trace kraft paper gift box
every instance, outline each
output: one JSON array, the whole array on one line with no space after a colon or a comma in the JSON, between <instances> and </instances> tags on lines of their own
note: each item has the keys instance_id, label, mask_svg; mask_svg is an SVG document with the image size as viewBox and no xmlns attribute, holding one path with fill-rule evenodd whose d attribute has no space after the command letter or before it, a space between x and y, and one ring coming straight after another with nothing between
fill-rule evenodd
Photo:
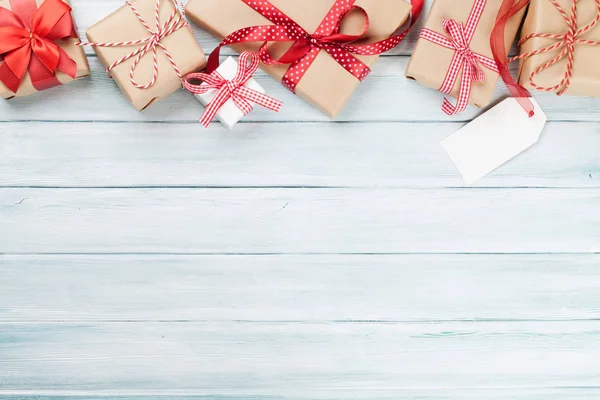
<instances>
[{"instance_id":1,"label":"kraft paper gift box","mask_svg":"<svg viewBox=\"0 0 600 400\"><path fill-rule=\"evenodd\" d=\"M163 50L158 48L158 62L159 70L157 79L154 85L146 89L137 88L130 81L130 72L135 56L113 68L110 74L126 97L138 111L144 110L154 103L169 96L178 89L182 87L181 81ZM143 25L129 6L125 5L88 29L86 33L89 42L125 42L148 38L151 34ZM167 48L183 76L204 69L206 62L206 58L189 27L183 27L162 39L160 43ZM110 47L93 47L102 64L107 67L145 44L132 46ZM153 57L151 51L141 59L135 70L135 80L141 84L149 82L153 75ZM156 0L134 0L132 3L146 22L152 29L156 29L155 14L155 8ZM176 6L172 0L162 0L159 8L161 25L168 19Z\"/></svg>"},{"instance_id":2,"label":"kraft paper gift box","mask_svg":"<svg viewBox=\"0 0 600 400\"><path fill-rule=\"evenodd\" d=\"M540 87L549 88L557 87L554 91L559 92L564 89L564 94L594 97L600 97L600 45L574 43L574 61L570 86L559 86L567 72L568 58L566 54L561 60L533 77L534 83ZM523 26L521 36L524 38L533 33L565 34L568 30L568 25L558 9L548 0L531 0L528 13ZM563 51L564 46L556 50L543 53L522 59L519 66L519 83L527 88L536 89L531 83L531 74L541 66L558 56ZM577 4L577 30L591 23L598 14L598 8L594 1L585 1L579 0ZM521 46L520 51L521 55L550 46L558 44L560 40L549 38L536 37L526 40ZM600 22L591 29L576 38L588 41L600 41ZM570 17L574 0L556 0L562 9Z\"/></svg>"},{"instance_id":3,"label":"kraft paper gift box","mask_svg":"<svg viewBox=\"0 0 600 400\"><path fill-rule=\"evenodd\" d=\"M59 47L63 49L72 60L76 62L77 68L75 79L83 78L90 75L90 70L87 58L85 54L84 49L76 45L79 41L79 38L71 38L69 39L59 40L55 42ZM5 99L10 99L16 97L28 96L38 91L34 86L27 71L16 93L13 92L0 81L0 95ZM75 80L62 71L57 71L56 78L61 84L65 84ZM0 7L12 10L10 0L0 0ZM46 0L34 0L38 8ZM61 0L66 4L70 5L69 0ZM73 22L73 29L75 33L77 31ZM0 57L0 65L4 61ZM24 0L12 0L13 2Z\"/></svg>"},{"instance_id":4,"label":"kraft paper gift box","mask_svg":"<svg viewBox=\"0 0 600 400\"><path fill-rule=\"evenodd\" d=\"M226 128L231 129L244 117L243 111L235 104L233 99L229 98L216 114L216 117ZM219 73L225 79L230 80L234 78L238 69L238 63L232 57L228 57L219 67L215 72ZM219 90L215 89L203 94L195 94L194 96L205 106L212 102ZM261 93L266 93L263 87L252 77L245 85L247 87Z\"/></svg>"},{"instance_id":5,"label":"kraft paper gift box","mask_svg":"<svg viewBox=\"0 0 600 400\"><path fill-rule=\"evenodd\" d=\"M361 82L349 73L324 51L320 51L313 64L306 71L296 88L296 94L332 118L341 111ZM221 40L238 29L254 26L273 24L240 0L190 0L186 7L186 14L189 19ZM356 5L365 9L369 17L369 28L366 34L357 44L367 44L386 39L401 27L410 16L411 6L404 0L357 0ZM272 4L292 19L308 32L313 33L321 23L334 3L334 0L271 0ZM359 12L351 12L343 19L341 32L347 34L360 34L365 23L364 17ZM260 67L280 82L290 65L266 66ZM269 46L269 52L275 57L281 56L291 47L292 43L274 43ZM232 46L238 53L246 50L256 52L262 43L246 43ZM379 56L355 56L369 66L374 65Z\"/></svg>"},{"instance_id":6,"label":"kraft paper gift box","mask_svg":"<svg viewBox=\"0 0 600 400\"><path fill-rule=\"evenodd\" d=\"M454 55L456 51L441 46L420 37L406 69L406 77L417 81L427 87L439 90L443 83ZM442 25L443 19L453 19L460 23L466 22L470 15L475 1L463 0L435 0L424 26L441 34L446 35ZM490 43L490 36L495 24L503 0L488 0L484 9L469 48L474 52L493 59ZM483 67L485 78L483 82L473 82L469 103L478 107L484 107L490 103L499 75L487 68ZM507 52L512 45L523 17L525 10L523 10L508 21L506 29ZM462 74L459 75L449 95L458 98Z\"/></svg>"}]
</instances>

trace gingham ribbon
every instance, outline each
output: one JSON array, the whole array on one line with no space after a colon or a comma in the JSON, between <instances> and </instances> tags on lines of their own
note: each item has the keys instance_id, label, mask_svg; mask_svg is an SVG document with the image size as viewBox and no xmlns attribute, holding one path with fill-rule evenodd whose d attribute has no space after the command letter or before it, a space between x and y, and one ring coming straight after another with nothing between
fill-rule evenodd
<instances>
[{"instance_id":1,"label":"gingham ribbon","mask_svg":"<svg viewBox=\"0 0 600 400\"><path fill-rule=\"evenodd\" d=\"M594 0L597 8L595 18L589 23L578 30L577 17L577 6L578 0L574 0L569 14L558 4L556 0L549 0L559 12L567 24L567 31L563 34L535 33L530 34L522 38L519 42L519 46L533 38L543 38L557 40L558 42L552 45L511 58L509 62L520 59L528 58L536 55L561 49L563 50L555 57L532 72L529 78L530 85L539 91L556 92L559 96L564 94L570 86L573 73L573 67L575 59L575 45L590 45L595 46L600 45L600 41L595 41L582 39L580 38L594 28L600 21L600 0ZM557 85L550 87L544 87L535 83L534 78L540 73L556 64L566 57L567 59L566 71L562 79Z\"/></svg>"},{"instance_id":2,"label":"gingham ribbon","mask_svg":"<svg viewBox=\"0 0 600 400\"><path fill-rule=\"evenodd\" d=\"M315 32L311 34L267 0L241 0L247 5L274 24L275 25L254 26L241 29L227 36L209 57L207 71L212 72L219 66L219 55L221 47L238 43L259 42L263 43L259 53L262 62L269 65L278 64L290 64L289 68L282 79L282 84L294 93L298 84L321 50L325 51L340 65L361 82L370 72L370 68L353 55L375 55L383 53L395 47L402 41L418 18L423 7L423 0L412 0L413 9L412 22L409 28L399 34L379 42L365 45L351 45L367 32L369 25L368 14L363 8L355 5L355 0L336 0L331 8ZM367 21L360 35L348 35L340 33L341 23L347 14L353 10L361 12ZM291 48L280 59L274 59L268 52L268 42L294 42Z\"/></svg>"},{"instance_id":3,"label":"gingham ribbon","mask_svg":"<svg viewBox=\"0 0 600 400\"><path fill-rule=\"evenodd\" d=\"M125 0L127 4L150 34L147 38L132 41L114 42L86 42L78 44L82 46L88 45L95 47L122 47L143 45L130 53L111 64L107 69L108 75L117 66L134 57L135 58L130 70L130 81L133 86L140 89L147 89L151 87L156 83L159 73L159 69L157 52L158 48L162 49L179 78L183 80L181 72L167 48L161 42L161 40L182 28L187 27L189 28L189 24L185 21L182 14L178 10L176 0L166 0L172 2L174 7L172 12L167 20L161 24L160 17L160 5L162 0L156 0L155 7L155 29L152 29L147 23L130 0ZM135 79L135 72L138 65L142 58L151 51L153 58L153 75L149 82L140 85Z\"/></svg>"},{"instance_id":4,"label":"gingham ribbon","mask_svg":"<svg viewBox=\"0 0 600 400\"><path fill-rule=\"evenodd\" d=\"M486 0L476 0L465 25L451 19L445 19L442 23L444 31L448 34L449 38L444 35L427 28L423 29L420 34L421 38L455 51L449 69L439 90L443 93L450 94L462 70L462 76L459 94L456 105L452 105L446 97L443 102L442 109L447 115L455 115L464 111L468 105L472 88L473 82L481 82L485 80L485 75L482 66L487 68L494 72L498 73L498 68L494 59L485 56L474 52L470 49L470 45L486 4Z\"/></svg>"},{"instance_id":5,"label":"gingham ribbon","mask_svg":"<svg viewBox=\"0 0 600 400\"><path fill-rule=\"evenodd\" d=\"M210 123L218 112L229 99L232 99L238 108L246 115L253 110L253 103L273 111L279 112L283 104L282 102L245 86L259 67L260 61L258 54L249 52L244 52L240 55L238 68L234 79L228 80L215 71L210 74L204 73L194 73L187 75L184 81L184 88L194 94L204 94L212 90L218 90L218 92L213 100L207 106L200 122L204 127L208 127ZM191 83L194 81L201 81L204 83L198 84Z\"/></svg>"}]
</instances>

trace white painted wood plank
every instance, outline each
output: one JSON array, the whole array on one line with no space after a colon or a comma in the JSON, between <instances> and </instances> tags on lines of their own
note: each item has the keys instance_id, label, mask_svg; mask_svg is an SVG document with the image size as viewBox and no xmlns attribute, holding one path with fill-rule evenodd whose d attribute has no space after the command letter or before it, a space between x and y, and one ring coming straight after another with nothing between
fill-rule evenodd
<instances>
[{"instance_id":1,"label":"white painted wood plank","mask_svg":"<svg viewBox=\"0 0 600 400\"><path fill-rule=\"evenodd\" d=\"M453 190L351 189L251 189L242 189L0 189L0 253L242 253L480 253L600 252L600 192L595 189L566 190L554 189L511 189L503 190L457 189Z\"/></svg>"},{"instance_id":2,"label":"white painted wood plank","mask_svg":"<svg viewBox=\"0 0 600 400\"><path fill-rule=\"evenodd\" d=\"M377 388L362 390L338 388L327 390L314 389L310 390L288 390L285 394L285 400L338 400L357 399L396 400L400 398L404 400L462 400L469 399L482 400L588 400L600 397L600 390L596 387L576 387L554 388L540 387L527 389L503 388L480 389L474 388L432 389L427 388L399 389L382 390ZM244 391L227 396L218 394L214 395L199 395L187 394L199 392L194 390L177 390L161 391L157 394L148 394L155 391L131 390L105 391L83 391L71 390L65 391L45 390L17 390L4 392L13 394L1 396L6 399L35 400L42 398L50 400L169 400L175 399L180 400L274 400L274 395L250 394ZM233 389L229 389L228 393L233 393Z\"/></svg>"},{"instance_id":3,"label":"white painted wood plank","mask_svg":"<svg viewBox=\"0 0 600 400\"><path fill-rule=\"evenodd\" d=\"M140 389L154 391L186 390L207 395L235 396L240 394L284 397L288 394L326 396L331 391L358 398L355 392L378 391L399 396L403 391L424 388L431 390L470 388L489 389L533 389L538 388L599 387L600 351L597 345L600 328L599 320L563 323L527 322L390 323L386 324L372 323L131 323L79 324L62 323L0 324L0 351L4 356L0 361L0 394L29 390L55 391L70 390L90 391Z\"/></svg>"},{"instance_id":4,"label":"white painted wood plank","mask_svg":"<svg viewBox=\"0 0 600 400\"><path fill-rule=\"evenodd\" d=\"M600 317L600 255L405 255L371 256L350 255L330 256L122 256L85 255L81 256L5 256L0 259L0 322L57 321L139 321L368 321L405 322L479 320L561 320L594 319Z\"/></svg>"},{"instance_id":5,"label":"white painted wood plank","mask_svg":"<svg viewBox=\"0 0 600 400\"><path fill-rule=\"evenodd\" d=\"M90 58L92 77L26 97L0 102L0 121L153 121L197 122L203 110L202 106L191 94L181 90L143 112L136 112L126 100L116 85L106 75L97 58ZM457 117L448 117L441 110L443 94L404 78L404 71L408 61L408 57L386 57L376 64L370 77L362 83L337 121L468 121L482 111L472 107L466 112ZM257 80L269 94L286 102L281 113L275 113L259 108L247 116L244 121L266 121L271 122L294 121L330 121L325 116L308 104L295 96L260 70L257 74ZM535 93L536 98L552 121L599 121L599 115L596 111L600 105L600 99L566 96L560 98L553 94ZM493 99L498 100L507 96L508 92L499 84Z\"/></svg>"},{"instance_id":6,"label":"white painted wood plank","mask_svg":"<svg viewBox=\"0 0 600 400\"><path fill-rule=\"evenodd\" d=\"M449 187L464 186L464 182L440 144L441 140L458 129L462 124L436 123L432 124L388 123L366 124L291 124L284 126L269 124L242 124L230 133L216 124L206 131L197 124L179 124L35 123L0 123L0 186L109 187L154 186L166 187L189 186L233 187L264 186L407 187ZM598 187L600 174L597 150L600 146L599 127L591 123L550 123L540 143L525 155L504 166L476 185L480 187Z\"/></svg>"}]
</instances>

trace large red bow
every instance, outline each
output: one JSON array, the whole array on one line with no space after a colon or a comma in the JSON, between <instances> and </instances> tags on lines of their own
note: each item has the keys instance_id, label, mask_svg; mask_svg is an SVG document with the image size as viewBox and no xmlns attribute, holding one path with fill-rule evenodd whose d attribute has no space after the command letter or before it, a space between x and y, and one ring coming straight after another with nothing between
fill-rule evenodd
<instances>
[{"instance_id":1,"label":"large red bow","mask_svg":"<svg viewBox=\"0 0 600 400\"><path fill-rule=\"evenodd\" d=\"M55 43L58 40L76 37L71 16L71 7L60 0L46 0L38 9L34 0L11 0L12 11L5 8L0 7L0 56L4 56L4 61L0 66L0 79L12 92L16 93L25 74L28 70L33 85L38 91L61 83L56 79L56 72L61 71L73 78L76 78L77 67L76 62L70 58L66 52Z\"/></svg>"},{"instance_id":2,"label":"large red bow","mask_svg":"<svg viewBox=\"0 0 600 400\"><path fill-rule=\"evenodd\" d=\"M210 56L207 69L210 73L219 66L219 55L221 47L238 43L255 42L263 42L260 52L261 61L266 64L289 64L290 66L283 78L282 83L293 92L306 71L313 62L320 51L324 50L354 77L361 81L370 73L370 68L353 55L374 55L381 54L397 46L407 34L410 28L401 33L380 42L362 45L351 45L357 40L368 30L369 24L367 12L362 8L354 5L356 0L336 0L332 7L315 32L311 34L267 0L241 0L247 5L266 18L274 24L244 28L237 31L226 37ZM349 12L355 10L359 11L365 16L366 22L363 32L358 35L346 35L340 33L340 26L342 21ZM294 42L292 46L280 59L275 59L268 54L267 47L268 42ZM418 18L423 7L424 0L412 0L413 10L411 27Z\"/></svg>"}]
</instances>

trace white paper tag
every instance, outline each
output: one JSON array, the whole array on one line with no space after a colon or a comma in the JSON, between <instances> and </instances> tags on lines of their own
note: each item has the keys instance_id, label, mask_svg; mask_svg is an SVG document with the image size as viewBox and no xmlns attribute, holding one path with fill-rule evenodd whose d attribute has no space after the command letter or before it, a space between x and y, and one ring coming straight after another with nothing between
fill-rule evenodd
<instances>
[{"instance_id":1,"label":"white paper tag","mask_svg":"<svg viewBox=\"0 0 600 400\"><path fill-rule=\"evenodd\" d=\"M530 99L535 108L535 115L530 118L524 111L516 98L508 98L486 112L444 140L442 144L445 149L468 184L473 184L507 162L526 150L538 141L548 118L534 99Z\"/></svg>"}]
</instances>

